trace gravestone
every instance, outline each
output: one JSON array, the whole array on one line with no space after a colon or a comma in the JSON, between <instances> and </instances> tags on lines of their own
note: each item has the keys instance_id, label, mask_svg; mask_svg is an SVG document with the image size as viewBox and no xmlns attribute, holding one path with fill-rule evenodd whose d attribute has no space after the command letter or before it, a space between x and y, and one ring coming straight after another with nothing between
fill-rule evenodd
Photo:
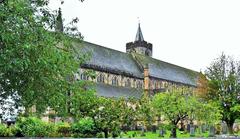
<instances>
[{"instance_id":1,"label":"gravestone","mask_svg":"<svg viewBox=\"0 0 240 139\"><path fill-rule=\"evenodd\" d=\"M161 128L159 131L159 135L160 137L164 137L165 132L164 129Z\"/></svg>"},{"instance_id":2,"label":"gravestone","mask_svg":"<svg viewBox=\"0 0 240 139\"><path fill-rule=\"evenodd\" d=\"M141 136L145 136L145 130L143 125L141 128Z\"/></svg>"},{"instance_id":3,"label":"gravestone","mask_svg":"<svg viewBox=\"0 0 240 139\"><path fill-rule=\"evenodd\" d=\"M228 128L226 124L227 123L222 122L221 124L222 128L222 134L227 134L228 130Z\"/></svg>"},{"instance_id":4,"label":"gravestone","mask_svg":"<svg viewBox=\"0 0 240 139\"><path fill-rule=\"evenodd\" d=\"M203 133L207 132L206 131L206 127L207 128L205 124L201 125L202 134Z\"/></svg>"},{"instance_id":5,"label":"gravestone","mask_svg":"<svg viewBox=\"0 0 240 139\"><path fill-rule=\"evenodd\" d=\"M190 132L190 124L187 124L187 132Z\"/></svg>"},{"instance_id":6,"label":"gravestone","mask_svg":"<svg viewBox=\"0 0 240 139\"><path fill-rule=\"evenodd\" d=\"M210 126L209 131L209 135L210 137L214 137L215 135L215 127L214 126Z\"/></svg>"},{"instance_id":7,"label":"gravestone","mask_svg":"<svg viewBox=\"0 0 240 139\"><path fill-rule=\"evenodd\" d=\"M155 133L157 132L157 128L154 124L152 127L152 132Z\"/></svg>"},{"instance_id":8,"label":"gravestone","mask_svg":"<svg viewBox=\"0 0 240 139\"><path fill-rule=\"evenodd\" d=\"M190 124L190 135L191 137L195 136L195 129L193 124Z\"/></svg>"}]
</instances>

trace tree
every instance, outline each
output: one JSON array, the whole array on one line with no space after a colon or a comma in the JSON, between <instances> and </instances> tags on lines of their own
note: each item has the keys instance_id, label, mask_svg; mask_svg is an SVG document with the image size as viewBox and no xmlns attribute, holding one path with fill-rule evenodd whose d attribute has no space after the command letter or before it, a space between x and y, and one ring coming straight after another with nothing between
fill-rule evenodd
<instances>
[{"instance_id":1,"label":"tree","mask_svg":"<svg viewBox=\"0 0 240 139\"><path fill-rule=\"evenodd\" d=\"M16 102L16 107L23 106L26 114L29 114L31 107L35 105L38 113L41 113L45 111L48 106L56 109L63 106L66 101L66 93L70 91L74 91L78 89L78 82L72 82L72 74L78 69L80 64L84 61L84 57L77 54L71 44L72 41L80 41L82 37L75 26L67 26L63 28L63 32L58 31L54 33L54 29L59 23L57 20L57 13L47 8L48 0L36 0L32 1L24 0L4 0L0 5L0 83L0 100L3 100L9 97ZM76 18L70 25L78 21Z\"/></svg>"},{"instance_id":2,"label":"tree","mask_svg":"<svg viewBox=\"0 0 240 139\"><path fill-rule=\"evenodd\" d=\"M161 115L165 117L163 118L170 122L171 127L172 125L171 133L171 137L176 138L176 131L178 122L182 119L186 118L189 110L188 109L187 95L183 92L177 89L175 90L174 88L174 90L170 92L162 93L157 94L153 97L152 104L156 112L161 113Z\"/></svg>"},{"instance_id":3,"label":"tree","mask_svg":"<svg viewBox=\"0 0 240 139\"><path fill-rule=\"evenodd\" d=\"M209 125L212 125L218 122L221 118L221 114L217 104L213 102L209 102L211 101L207 102L202 102L198 105L199 107L200 108L196 109L195 113L196 117L195 120L197 120L201 123L205 123Z\"/></svg>"},{"instance_id":4,"label":"tree","mask_svg":"<svg viewBox=\"0 0 240 139\"><path fill-rule=\"evenodd\" d=\"M240 113L239 111L235 109L240 103L240 72L240 62L236 61L235 62L233 58L227 56L223 53L221 56L214 61L212 63L207 69L205 73L208 80L208 100L213 100L217 102L221 110L222 120L226 122L228 126L229 132L231 135L233 132L233 125L236 119L240 117Z\"/></svg>"},{"instance_id":5,"label":"tree","mask_svg":"<svg viewBox=\"0 0 240 139\"><path fill-rule=\"evenodd\" d=\"M108 98L100 97L98 99L98 106L96 110L95 108L95 115L92 117L94 121L96 127L98 131L103 132L105 136L105 138L108 138L110 132L111 134L112 132L113 137L116 137L119 133L120 129L120 125L121 121L120 122L121 110L121 105L120 100L116 100L112 98Z\"/></svg>"},{"instance_id":6,"label":"tree","mask_svg":"<svg viewBox=\"0 0 240 139\"><path fill-rule=\"evenodd\" d=\"M198 77L197 84L197 88L195 89L195 93L197 97L205 99L209 98L208 97L208 81L206 77L206 75L205 75L201 72L200 72Z\"/></svg>"},{"instance_id":7,"label":"tree","mask_svg":"<svg viewBox=\"0 0 240 139\"><path fill-rule=\"evenodd\" d=\"M120 104L121 113L120 115L120 119L122 127L124 127L124 126L128 128L131 127L135 126L137 118L136 102L137 100L133 98L130 98L126 99L122 98L119 100ZM126 128L123 128L124 131L126 131Z\"/></svg>"},{"instance_id":8,"label":"tree","mask_svg":"<svg viewBox=\"0 0 240 139\"><path fill-rule=\"evenodd\" d=\"M153 108L151 104L151 100L148 96L144 95L143 95L141 99L138 101L136 105L138 106L136 107L137 113L137 120L142 122L142 126L143 126L146 131L147 129L147 127L151 126L153 122L155 114L154 113Z\"/></svg>"}]
</instances>

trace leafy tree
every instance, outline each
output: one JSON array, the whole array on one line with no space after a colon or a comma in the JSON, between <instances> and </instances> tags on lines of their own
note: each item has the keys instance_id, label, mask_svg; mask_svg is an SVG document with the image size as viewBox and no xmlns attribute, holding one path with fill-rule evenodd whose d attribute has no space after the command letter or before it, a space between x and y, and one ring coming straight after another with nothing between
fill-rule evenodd
<instances>
[{"instance_id":1,"label":"leafy tree","mask_svg":"<svg viewBox=\"0 0 240 139\"><path fill-rule=\"evenodd\" d=\"M153 108L151 104L151 100L148 96L144 95L143 95L141 99L137 102L137 108L136 106L137 114L137 120L142 122L142 127L143 125L146 131L147 127L151 126L153 122L155 114L154 116L154 113Z\"/></svg>"},{"instance_id":2,"label":"leafy tree","mask_svg":"<svg viewBox=\"0 0 240 139\"><path fill-rule=\"evenodd\" d=\"M195 93L197 97L205 99L209 98L208 97L208 81L206 77L206 75L204 75L201 71L198 77L197 84L197 88L195 89Z\"/></svg>"},{"instance_id":3,"label":"leafy tree","mask_svg":"<svg viewBox=\"0 0 240 139\"><path fill-rule=\"evenodd\" d=\"M133 99L135 98L130 98L126 100L127 99L122 98L118 101L120 102L121 116L120 114L121 125L124 126L129 127L133 127L136 123L137 117L137 113L136 106L137 100ZM124 128L123 128L124 130L126 129Z\"/></svg>"},{"instance_id":4,"label":"leafy tree","mask_svg":"<svg viewBox=\"0 0 240 139\"><path fill-rule=\"evenodd\" d=\"M95 126L93 120L91 118L87 117L88 118L84 118L80 119L77 123L76 121L72 126L72 132L74 135L74 137L83 137L85 138L90 137L94 137L95 134L96 136L95 130Z\"/></svg>"},{"instance_id":5,"label":"leafy tree","mask_svg":"<svg viewBox=\"0 0 240 139\"><path fill-rule=\"evenodd\" d=\"M240 100L240 69L240 62L234 61L231 57L227 57L224 53L219 58L212 62L212 64L207 68L206 72L206 76L208 80L208 92L207 96L208 100L213 100L217 102L221 111L222 119L224 121L227 123L229 131L230 134L234 133L233 132L232 128L235 121L237 119L240 117L240 111L236 109L239 108Z\"/></svg>"},{"instance_id":6,"label":"leafy tree","mask_svg":"<svg viewBox=\"0 0 240 139\"><path fill-rule=\"evenodd\" d=\"M194 120L198 120L201 123L205 123L209 125L212 125L218 122L221 118L221 114L217 104L213 102L202 102L201 104L200 102L199 108L195 110L196 119Z\"/></svg>"},{"instance_id":7,"label":"leafy tree","mask_svg":"<svg viewBox=\"0 0 240 139\"><path fill-rule=\"evenodd\" d=\"M84 58L76 53L71 44L73 40L80 41L82 37L75 26L68 26L64 27L59 31L53 32L54 28L63 25L59 23L59 16L61 16L61 12L51 11L47 7L49 0L36 0L32 1L26 0L4 0L0 5L0 83L0 101L10 97L16 102L16 108L22 105L25 109L25 114L29 114L31 107L35 105L37 109L37 112L42 113L49 106L56 109L65 105L62 104L66 103L66 92L77 90L78 88L78 82L72 82L72 74L77 70L79 66L84 60ZM72 25L77 22L76 18L70 25Z\"/></svg>"},{"instance_id":8,"label":"leafy tree","mask_svg":"<svg viewBox=\"0 0 240 139\"><path fill-rule=\"evenodd\" d=\"M152 103L153 106L157 112L164 116L164 120L165 119L170 122L171 127L172 125L171 133L171 137L176 138L176 131L178 122L182 119L186 118L188 113L188 109L187 96L180 91L181 90L175 90L175 89L170 92L156 94L153 98Z\"/></svg>"},{"instance_id":9,"label":"leafy tree","mask_svg":"<svg viewBox=\"0 0 240 139\"><path fill-rule=\"evenodd\" d=\"M72 117L73 117L75 121L77 121L81 119L79 118L86 117L91 117L95 115L95 112L98 107L99 104L98 99L99 99L95 94L95 89L94 84L88 81L79 81L80 83L81 88L80 88L76 91L70 93L68 99L68 104L67 108L68 112L64 113L64 112L61 114L67 114Z\"/></svg>"},{"instance_id":10,"label":"leafy tree","mask_svg":"<svg viewBox=\"0 0 240 139\"><path fill-rule=\"evenodd\" d=\"M112 133L114 138L115 137L119 134L120 129L120 125L121 121L120 122L121 108L120 104L121 106L120 100L116 100L111 98L106 98L100 97L98 100L98 107L95 111L95 115L92 117L94 121L96 127L98 131L103 132L104 132L105 138L108 138L110 132L111 133Z\"/></svg>"}]
</instances>

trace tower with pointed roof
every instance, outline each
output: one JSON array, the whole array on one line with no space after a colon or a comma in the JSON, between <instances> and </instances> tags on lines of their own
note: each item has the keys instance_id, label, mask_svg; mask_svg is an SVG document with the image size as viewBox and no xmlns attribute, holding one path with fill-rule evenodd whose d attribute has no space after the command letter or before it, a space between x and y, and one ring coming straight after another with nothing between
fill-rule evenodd
<instances>
[{"instance_id":1,"label":"tower with pointed roof","mask_svg":"<svg viewBox=\"0 0 240 139\"><path fill-rule=\"evenodd\" d=\"M135 39L135 41L134 42L130 42L126 44L126 52L129 53L136 53L148 56L150 56L151 58L152 54L152 44L145 41L141 30L140 23L138 25L137 33Z\"/></svg>"}]
</instances>

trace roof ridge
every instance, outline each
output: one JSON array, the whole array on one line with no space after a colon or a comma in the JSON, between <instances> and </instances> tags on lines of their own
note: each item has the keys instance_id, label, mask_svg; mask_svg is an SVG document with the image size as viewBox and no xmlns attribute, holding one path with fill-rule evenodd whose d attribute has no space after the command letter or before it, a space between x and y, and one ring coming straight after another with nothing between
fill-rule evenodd
<instances>
[{"instance_id":1,"label":"roof ridge","mask_svg":"<svg viewBox=\"0 0 240 139\"><path fill-rule=\"evenodd\" d=\"M184 69L192 71L198 73L197 71L187 68L181 66L168 62L161 60L151 57L148 57L154 60L160 61L170 65L178 67ZM147 57L149 56L146 56L139 54L136 53L136 54L142 56Z\"/></svg>"},{"instance_id":2,"label":"roof ridge","mask_svg":"<svg viewBox=\"0 0 240 139\"><path fill-rule=\"evenodd\" d=\"M94 45L98 47L103 47L101 48L108 49L109 50L118 52L129 55L128 53L123 52L119 50L117 50L104 46L94 43L86 41L83 41L83 43L88 43Z\"/></svg>"}]
</instances>

